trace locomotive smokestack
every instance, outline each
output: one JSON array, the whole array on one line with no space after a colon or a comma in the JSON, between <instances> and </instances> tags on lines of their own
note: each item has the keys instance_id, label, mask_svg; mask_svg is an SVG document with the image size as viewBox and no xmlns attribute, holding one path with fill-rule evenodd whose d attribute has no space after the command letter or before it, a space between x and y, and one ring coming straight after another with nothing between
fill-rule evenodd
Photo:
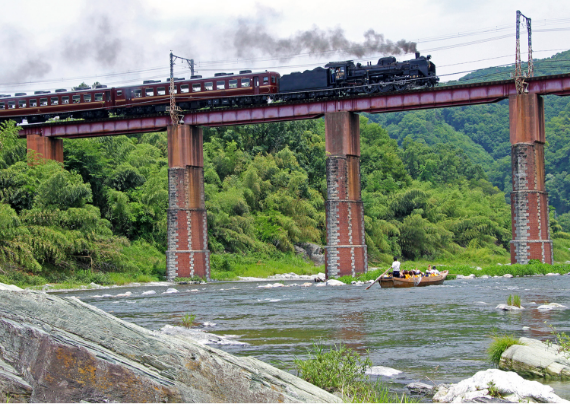
<instances>
[{"instance_id":1,"label":"locomotive smokestack","mask_svg":"<svg viewBox=\"0 0 570 404\"><path fill-rule=\"evenodd\" d=\"M415 52L415 58L418 59L419 59L420 55L420 52Z\"/></svg>"}]
</instances>

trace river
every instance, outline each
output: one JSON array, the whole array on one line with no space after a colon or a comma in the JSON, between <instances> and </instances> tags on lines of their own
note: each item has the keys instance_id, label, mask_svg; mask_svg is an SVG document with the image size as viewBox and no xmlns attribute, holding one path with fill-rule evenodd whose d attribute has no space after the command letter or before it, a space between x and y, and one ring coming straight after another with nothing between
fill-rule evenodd
<instances>
[{"instance_id":1,"label":"river","mask_svg":"<svg viewBox=\"0 0 570 404\"><path fill-rule=\"evenodd\" d=\"M174 287L179 293L162 294L168 289L164 286L119 288L67 292L62 294L73 295L118 317L153 330L158 330L167 325L175 325L185 313L195 314L197 323L216 323L206 331L220 335L228 335L248 345L223 345L218 347L236 355L251 355L282 368L289 366L295 358L303 358L313 342L321 340L328 344L341 343L369 356L375 366L384 366L401 370L401 374L385 379L395 390L401 390L405 384L414 381L445 383L457 382L492 366L485 355L493 333L528 337L543 340L551 338L548 324L570 334L570 310L537 311L537 305L554 301L570 308L570 276L544 276L505 279L499 278L445 281L445 285L405 289L382 289L376 284L366 291L364 286L298 286L307 281L283 282L287 286L297 282L297 286L264 289L257 287L268 282L213 282L206 285L179 285ZM519 295L525 310L516 313L496 310L497 303L506 303L508 294ZM570 383L550 382L559 396L570 398ZM114 297L127 291L133 293L127 297ZM94 297L109 293L112 297ZM141 294L152 290L157 294Z\"/></svg>"}]
</instances>

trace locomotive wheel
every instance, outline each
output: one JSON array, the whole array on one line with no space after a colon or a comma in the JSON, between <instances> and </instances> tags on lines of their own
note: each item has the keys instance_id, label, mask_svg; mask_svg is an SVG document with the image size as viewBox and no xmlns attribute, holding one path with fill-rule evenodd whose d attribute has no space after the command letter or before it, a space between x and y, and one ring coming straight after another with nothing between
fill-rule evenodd
<instances>
[{"instance_id":1,"label":"locomotive wheel","mask_svg":"<svg viewBox=\"0 0 570 404\"><path fill-rule=\"evenodd\" d=\"M366 85L362 87L364 93L371 94L377 91L378 87L375 85Z\"/></svg>"}]
</instances>

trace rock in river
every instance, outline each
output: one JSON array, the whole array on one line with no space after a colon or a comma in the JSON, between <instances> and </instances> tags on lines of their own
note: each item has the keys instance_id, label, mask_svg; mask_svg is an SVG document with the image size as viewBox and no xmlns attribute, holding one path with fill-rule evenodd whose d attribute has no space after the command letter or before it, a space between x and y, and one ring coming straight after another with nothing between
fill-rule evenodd
<instances>
[{"instance_id":1,"label":"rock in river","mask_svg":"<svg viewBox=\"0 0 570 404\"><path fill-rule=\"evenodd\" d=\"M91 402L338 402L340 399L292 375L251 357L236 357L223 351L200 344L190 338L160 334L124 321L72 297L61 297L33 291L7 290L0 283L0 402L78 402L82 401Z\"/></svg>"},{"instance_id":2,"label":"rock in river","mask_svg":"<svg viewBox=\"0 0 570 404\"><path fill-rule=\"evenodd\" d=\"M520 345L513 345L503 352L500 360L499 367L505 370L512 370L524 376L556 378L570 380L570 360L565 354L560 352L560 346L553 344L547 345L538 340L522 337L519 339Z\"/></svg>"},{"instance_id":3,"label":"rock in river","mask_svg":"<svg viewBox=\"0 0 570 404\"><path fill-rule=\"evenodd\" d=\"M506 372L496 369L490 369L483 371L479 371L472 377L450 386L440 386L433 398L433 402L452 402L456 403L461 402L491 402L496 399L491 395L494 393L500 395L504 401L500 402L516 402L570 403L555 394L552 387L544 385L536 381L529 381L524 379L520 376L513 372Z\"/></svg>"}]
</instances>

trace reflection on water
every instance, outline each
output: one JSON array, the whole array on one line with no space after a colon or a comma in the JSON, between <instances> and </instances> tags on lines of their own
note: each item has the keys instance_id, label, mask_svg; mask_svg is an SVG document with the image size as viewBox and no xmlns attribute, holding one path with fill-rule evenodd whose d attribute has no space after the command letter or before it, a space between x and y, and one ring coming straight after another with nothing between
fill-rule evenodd
<instances>
[{"instance_id":1,"label":"reflection on water","mask_svg":"<svg viewBox=\"0 0 570 404\"><path fill-rule=\"evenodd\" d=\"M220 347L236 355L252 355L281 367L291 363L295 357L303 357L311 343L321 339L328 343L344 343L362 353L368 350L374 365L388 366L405 372L399 382L430 379L436 382L456 382L492 366L487 360L485 352L494 333L545 339L550 338L550 330L545 322L554 326L560 331L570 332L570 310L537 311L536 307L547 302L555 302L570 307L570 275L557 277L502 278L447 281L444 285L409 289L381 289L376 284L367 292L363 286L321 287L257 288L261 283L211 283L207 285L176 286L180 293L162 295L166 287L110 289L105 292L115 295L129 290L133 294L127 298L95 298L101 291L69 292L85 301L128 321L156 330L167 324L176 324L184 313L196 314L196 321L217 323L207 332L236 335L249 346L224 346ZM508 294L518 294L526 310L515 313L494 310L497 304L506 303ZM570 398L570 387L552 382L558 394ZM155 295L141 295L151 289L157 291ZM523 325L531 328L523 331Z\"/></svg>"}]
</instances>

